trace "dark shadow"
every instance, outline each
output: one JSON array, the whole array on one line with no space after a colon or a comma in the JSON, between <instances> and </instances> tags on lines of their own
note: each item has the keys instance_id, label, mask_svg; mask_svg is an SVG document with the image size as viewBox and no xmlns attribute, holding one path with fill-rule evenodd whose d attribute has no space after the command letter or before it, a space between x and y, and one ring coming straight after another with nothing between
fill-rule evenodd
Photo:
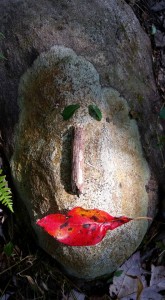
<instances>
[{"instance_id":1,"label":"dark shadow","mask_svg":"<svg viewBox=\"0 0 165 300\"><path fill-rule=\"evenodd\" d=\"M64 187L65 191L70 194L74 194L72 191L71 181L72 165L72 150L73 136L74 132L73 131L73 127L71 127L65 131L62 137L62 157L60 167L60 174L61 182Z\"/></svg>"}]
</instances>

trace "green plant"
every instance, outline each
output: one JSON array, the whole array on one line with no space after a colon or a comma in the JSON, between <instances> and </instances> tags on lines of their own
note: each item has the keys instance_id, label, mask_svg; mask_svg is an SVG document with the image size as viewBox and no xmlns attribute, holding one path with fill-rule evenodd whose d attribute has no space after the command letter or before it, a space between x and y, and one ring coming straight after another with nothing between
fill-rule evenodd
<instances>
[{"instance_id":1,"label":"green plant","mask_svg":"<svg viewBox=\"0 0 165 300\"><path fill-rule=\"evenodd\" d=\"M14 246L12 242L11 241L9 242L8 243L4 245L4 249L3 250L5 254L9 257L13 254Z\"/></svg>"},{"instance_id":2,"label":"green plant","mask_svg":"<svg viewBox=\"0 0 165 300\"><path fill-rule=\"evenodd\" d=\"M159 115L161 119L165 119L165 107L162 107L160 111Z\"/></svg>"},{"instance_id":3,"label":"green plant","mask_svg":"<svg viewBox=\"0 0 165 300\"><path fill-rule=\"evenodd\" d=\"M0 60L6 60L6 58L0 51ZM5 37L0 31L0 39L4 39Z\"/></svg>"},{"instance_id":4,"label":"green plant","mask_svg":"<svg viewBox=\"0 0 165 300\"><path fill-rule=\"evenodd\" d=\"M5 60L6 59L4 55L1 53L0 54L0 60Z\"/></svg>"},{"instance_id":5,"label":"green plant","mask_svg":"<svg viewBox=\"0 0 165 300\"><path fill-rule=\"evenodd\" d=\"M0 202L2 202L2 204L8 207L11 212L13 212L13 204L11 191L6 180L6 176L4 175L2 175L2 169L0 169Z\"/></svg>"}]
</instances>

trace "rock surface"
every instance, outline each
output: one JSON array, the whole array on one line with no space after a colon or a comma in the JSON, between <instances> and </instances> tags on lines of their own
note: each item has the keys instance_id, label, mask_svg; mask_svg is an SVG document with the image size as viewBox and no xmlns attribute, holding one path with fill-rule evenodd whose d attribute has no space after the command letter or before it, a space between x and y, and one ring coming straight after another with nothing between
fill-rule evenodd
<instances>
[{"instance_id":1,"label":"rock surface","mask_svg":"<svg viewBox=\"0 0 165 300\"><path fill-rule=\"evenodd\" d=\"M142 215L154 215L156 199L156 184L152 174L143 156L138 131L135 120L129 117L136 118L139 126L143 146L148 160L155 172L160 184L163 184L164 171L160 153L156 147L157 135L161 134L162 127L158 125L157 118L159 107L155 107L155 100L159 103L153 76L149 40L142 30L136 18L127 4L123 1L84 1L80 4L78 0L66 1L20 1L2 1L0 18L5 38L2 42L2 51L7 60L1 63L0 74L1 93L0 97L3 110L1 114L1 124L5 153L8 159L13 155L11 165L14 178L20 195L27 207L34 227L36 219L48 213L71 208L78 205L88 208L95 208L103 209L111 214L118 215L124 214L132 217ZM40 243L43 248L63 264L69 273L78 277L89 279L111 272L119 265L134 251L141 241L147 229L147 221L142 222L132 222L108 234L100 244L92 247L69 247L60 245L54 240L35 227ZM78 123L82 124L86 134L85 167L85 181L84 194L78 197L69 193L71 128ZM65 106L74 103L80 103L81 107L75 114L71 120L64 122L60 113ZM95 102L100 108L104 117L100 123L92 119L88 114L87 105ZM32 64L35 58L44 51L49 49L54 45L61 45L63 48L55 48L40 57L21 79L19 96L20 114L18 103L18 87L21 76ZM17 123L17 128L14 135L14 129Z\"/></svg>"},{"instance_id":2,"label":"rock surface","mask_svg":"<svg viewBox=\"0 0 165 300\"><path fill-rule=\"evenodd\" d=\"M146 188L151 176L148 166L143 156L136 121L129 118L129 108L126 101L121 97L117 91L111 88L101 88L99 81L99 76L93 65L82 57L78 56L70 49L56 46L46 53L41 55L22 78L19 90L19 105L21 109L20 117L15 134L16 141L14 154L11 162L12 172L17 189L29 212L34 228L37 219L49 214L61 211L65 211L77 206L89 209L99 208L115 216L125 215L132 218L140 216L146 216L149 210L152 217L156 206L151 204L157 198L149 197ZM68 247L51 240L49 241L43 231L36 228L41 246L57 259L66 269L72 275L88 279L109 273L136 249L146 232L148 225L148 221L132 221L132 222L108 234L105 239L99 245L88 247ZM83 129L85 138L84 147L84 192L79 196L72 192L71 183L71 167L72 157L71 152L72 138L72 129L78 125ZM61 114L65 107L78 102L81 106L70 119L65 122ZM88 114L88 107L91 103L97 105L101 111L103 116L101 122L94 119Z\"/></svg>"}]
</instances>

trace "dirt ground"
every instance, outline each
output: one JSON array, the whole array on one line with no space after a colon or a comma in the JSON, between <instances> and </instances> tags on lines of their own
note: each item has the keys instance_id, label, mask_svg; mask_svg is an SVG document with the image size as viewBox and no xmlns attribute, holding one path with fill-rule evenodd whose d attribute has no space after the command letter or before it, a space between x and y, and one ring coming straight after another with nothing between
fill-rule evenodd
<instances>
[{"instance_id":1,"label":"dirt ground","mask_svg":"<svg viewBox=\"0 0 165 300\"><path fill-rule=\"evenodd\" d=\"M73 295L68 296L71 290L76 290L85 295L85 299L92 300L98 299L102 300L111 299L117 299L116 297L111 298L109 294L109 282L113 278L113 274L95 281L86 283L76 279L67 277L53 259L50 257L37 246L31 236L29 237L25 229L22 230L16 216L0 205L0 300L15 299L19 300L46 299L50 300L61 299L84 299ZM161 1L157 0L139 1L131 0L126 2L131 6L144 29L150 38L152 47L153 67L157 87L161 97L163 106L165 102L165 0ZM165 266L165 204L158 214L142 244L139 248L143 264L146 270L150 271L152 263L156 266ZM10 172L2 153L0 163L6 175L10 186ZM165 295L165 290L162 294Z\"/></svg>"}]
</instances>

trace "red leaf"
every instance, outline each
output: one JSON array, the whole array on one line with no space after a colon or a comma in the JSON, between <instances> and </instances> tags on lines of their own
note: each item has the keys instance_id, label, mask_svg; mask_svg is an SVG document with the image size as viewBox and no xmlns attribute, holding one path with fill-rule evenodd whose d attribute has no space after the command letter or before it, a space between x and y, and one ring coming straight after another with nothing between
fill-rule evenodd
<instances>
[{"instance_id":1,"label":"red leaf","mask_svg":"<svg viewBox=\"0 0 165 300\"><path fill-rule=\"evenodd\" d=\"M107 231L108 230L112 230L132 220L131 218L124 217L113 217L107 213L103 211L96 209L86 210L80 207L75 207L66 214L67 215L61 214L51 214L37 221L38 225L44 228L45 231L55 238L60 242L70 246L87 246L94 245L100 242L104 237Z\"/></svg>"}]
</instances>

